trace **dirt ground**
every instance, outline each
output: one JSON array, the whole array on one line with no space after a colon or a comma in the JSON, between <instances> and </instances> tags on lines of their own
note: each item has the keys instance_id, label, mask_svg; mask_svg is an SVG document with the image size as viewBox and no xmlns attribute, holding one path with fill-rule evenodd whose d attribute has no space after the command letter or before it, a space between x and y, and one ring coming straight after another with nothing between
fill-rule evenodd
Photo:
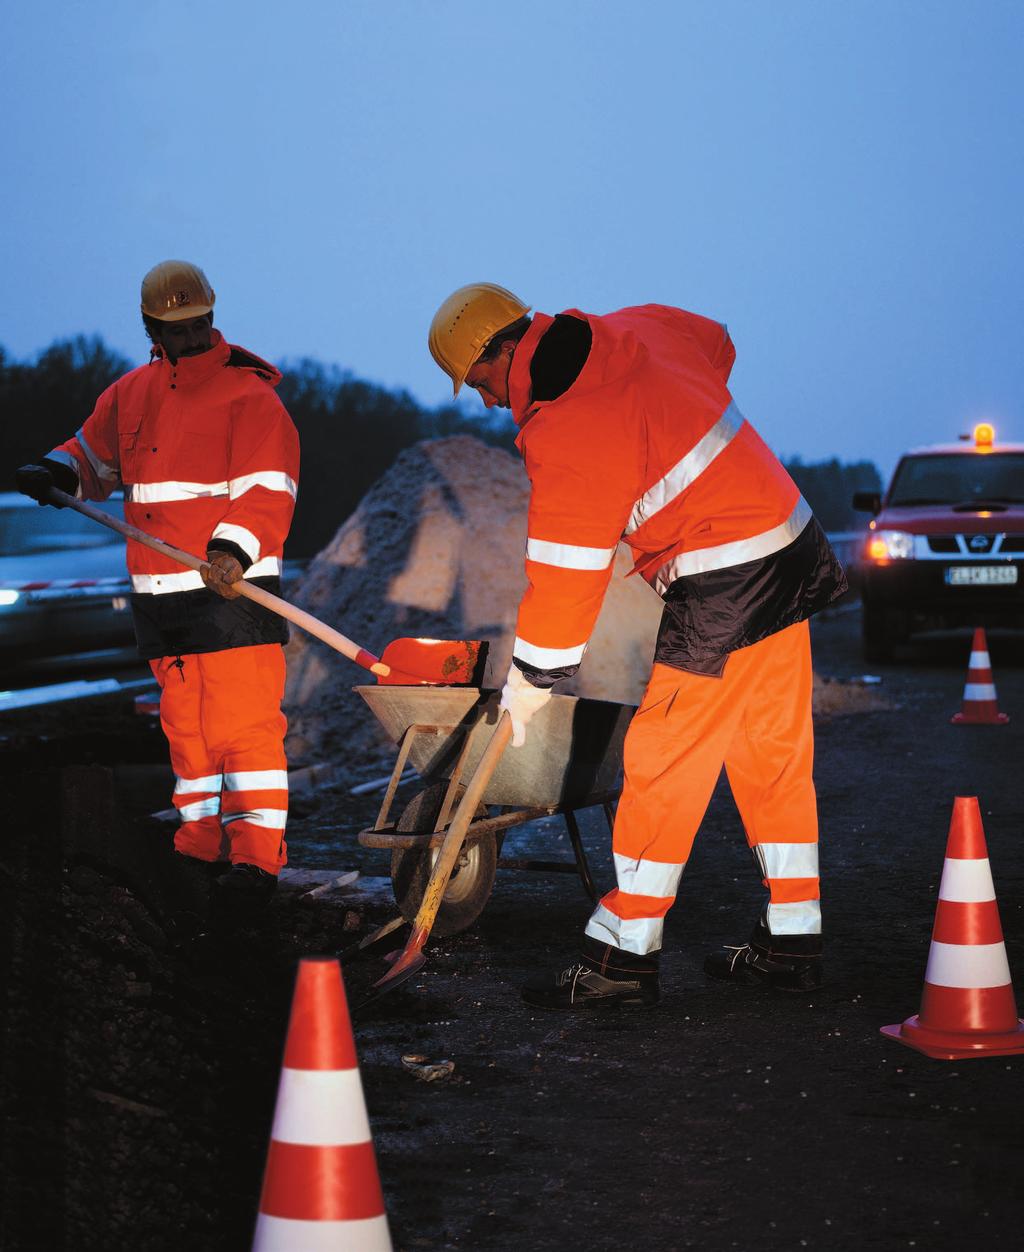
<instances>
[{"instance_id":1,"label":"dirt ground","mask_svg":"<svg viewBox=\"0 0 1024 1252\"><path fill-rule=\"evenodd\" d=\"M1018 1002L1024 997L1024 653L1017 638L989 637L1005 728L953 728L948 718L960 707L969 638L937 641L877 673L881 708L819 719L816 737L829 986L807 1000L707 983L700 967L706 952L746 937L761 894L725 784L714 799L666 929L662 1003L655 1011L575 1017L529 1011L517 997L521 980L571 957L589 906L573 877L501 871L489 906L470 933L432 943L422 975L357 1018L356 1039L395 1248L564 1252L632 1249L998 1249L1019 1247L1024 1057L935 1062L879 1036L878 1029L917 1011L953 796L979 795ZM238 927L215 917L206 938L191 943L175 919L196 901L171 881L167 827L145 816L168 802L161 734L117 702L9 714L0 728L6 812L0 873L6 1010L1 1043L3 1133L0 1166L4 1249L242 1252L251 1241L296 957L339 950L392 916L384 855L359 850L354 833L372 818L377 801L327 787L298 803L289 834L293 865L362 870L350 894L311 902L283 890L261 924ZM862 676L856 611L840 611L814 625L817 672L844 681ZM565 854L569 842L554 818L510 835L504 855ZM608 835L598 812L583 814L584 837L600 887L611 885ZM423 1084L400 1064L408 1051L455 1062L449 1079ZM382 971L386 945L345 966L351 1001Z\"/></svg>"}]
</instances>

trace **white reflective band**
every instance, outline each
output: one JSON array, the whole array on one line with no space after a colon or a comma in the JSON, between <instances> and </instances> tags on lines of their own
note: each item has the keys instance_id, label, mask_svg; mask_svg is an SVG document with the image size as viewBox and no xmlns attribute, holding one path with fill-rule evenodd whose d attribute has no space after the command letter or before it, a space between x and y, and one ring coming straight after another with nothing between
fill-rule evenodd
<instances>
[{"instance_id":1,"label":"white reflective band","mask_svg":"<svg viewBox=\"0 0 1024 1252\"><path fill-rule=\"evenodd\" d=\"M988 859L962 859L946 858L939 889L939 898L946 901L964 903L975 903L995 900L994 886Z\"/></svg>"},{"instance_id":2,"label":"white reflective band","mask_svg":"<svg viewBox=\"0 0 1024 1252\"><path fill-rule=\"evenodd\" d=\"M237 791L248 790L269 790L273 789L288 790L288 775L286 770L264 770L262 771L247 771L225 772L224 777L224 784L225 790Z\"/></svg>"},{"instance_id":3,"label":"white reflective band","mask_svg":"<svg viewBox=\"0 0 1024 1252\"><path fill-rule=\"evenodd\" d=\"M948 944L932 940L924 981L934 985L965 989L995 988L1007 985L1011 980L1004 943L986 944Z\"/></svg>"},{"instance_id":4,"label":"white reflective band","mask_svg":"<svg viewBox=\"0 0 1024 1252\"><path fill-rule=\"evenodd\" d=\"M271 1138L279 1142L324 1146L350 1145L369 1142L371 1138L358 1069L330 1070L306 1070L282 1067Z\"/></svg>"},{"instance_id":5,"label":"white reflective band","mask_svg":"<svg viewBox=\"0 0 1024 1252\"><path fill-rule=\"evenodd\" d=\"M253 563L259 559L261 549L259 538L246 528L231 523L221 522L213 530L211 539L221 539L234 543L243 550Z\"/></svg>"},{"instance_id":6,"label":"white reflective band","mask_svg":"<svg viewBox=\"0 0 1024 1252\"><path fill-rule=\"evenodd\" d=\"M195 821L205 817L216 816L220 813L220 797L217 795L204 800L191 803L177 808L182 822Z\"/></svg>"},{"instance_id":7,"label":"white reflective band","mask_svg":"<svg viewBox=\"0 0 1024 1252\"><path fill-rule=\"evenodd\" d=\"M814 843L763 843L755 846L754 851L764 871L764 876L769 879L817 878L819 873L818 862L818 844Z\"/></svg>"},{"instance_id":8,"label":"white reflective band","mask_svg":"<svg viewBox=\"0 0 1024 1252\"><path fill-rule=\"evenodd\" d=\"M204 586L201 576L198 571L186 570L177 573L157 574L131 574L132 590L137 593L146 594L161 594L198 589Z\"/></svg>"},{"instance_id":9,"label":"white reflective band","mask_svg":"<svg viewBox=\"0 0 1024 1252\"><path fill-rule=\"evenodd\" d=\"M662 595L675 579L720 569L764 558L791 544L802 532L812 517L812 511L801 496L789 518L778 526L748 539L735 541L698 550L683 552L672 558L656 575L654 585Z\"/></svg>"},{"instance_id":10,"label":"white reflective band","mask_svg":"<svg viewBox=\"0 0 1024 1252\"><path fill-rule=\"evenodd\" d=\"M972 670L985 669L991 669L990 654L986 651L980 652L972 651L969 658L969 664L968 668Z\"/></svg>"},{"instance_id":11,"label":"white reflective band","mask_svg":"<svg viewBox=\"0 0 1024 1252\"><path fill-rule=\"evenodd\" d=\"M244 577L247 579L281 574L281 561L279 557L273 556L268 556L257 561L246 571Z\"/></svg>"},{"instance_id":12,"label":"white reflective band","mask_svg":"<svg viewBox=\"0 0 1024 1252\"><path fill-rule=\"evenodd\" d=\"M614 857L617 883L620 890L629 894L663 898L675 896L680 878L686 862L675 864L627 857L616 853Z\"/></svg>"},{"instance_id":13,"label":"white reflective band","mask_svg":"<svg viewBox=\"0 0 1024 1252\"><path fill-rule=\"evenodd\" d=\"M213 482L168 481L132 484L132 502L140 504L154 504L198 499L221 498L228 496L228 485L227 481Z\"/></svg>"},{"instance_id":14,"label":"white reflective band","mask_svg":"<svg viewBox=\"0 0 1024 1252\"><path fill-rule=\"evenodd\" d=\"M252 1252L333 1252L346 1248L358 1249L362 1252L393 1252L386 1216L348 1220L306 1220L282 1218L260 1213L255 1232Z\"/></svg>"},{"instance_id":15,"label":"white reflective band","mask_svg":"<svg viewBox=\"0 0 1024 1252\"><path fill-rule=\"evenodd\" d=\"M120 476L117 465L103 461L91 448L84 436L82 427L75 436L83 450L90 465L100 480L111 482L119 482ZM78 473L77 465L73 467Z\"/></svg>"},{"instance_id":16,"label":"white reflective band","mask_svg":"<svg viewBox=\"0 0 1024 1252\"><path fill-rule=\"evenodd\" d=\"M294 499L297 494L297 486L293 479L282 471L261 471L233 478L228 482L228 494L233 501L255 487L262 487L268 490L287 493Z\"/></svg>"},{"instance_id":17,"label":"white reflective band","mask_svg":"<svg viewBox=\"0 0 1024 1252\"><path fill-rule=\"evenodd\" d=\"M220 792L224 775L218 774L194 778L177 778L174 793L178 795L208 792Z\"/></svg>"},{"instance_id":18,"label":"white reflective band","mask_svg":"<svg viewBox=\"0 0 1024 1252\"><path fill-rule=\"evenodd\" d=\"M963 699L967 701L993 701L998 699L995 684L987 684L965 683Z\"/></svg>"},{"instance_id":19,"label":"white reflective band","mask_svg":"<svg viewBox=\"0 0 1024 1252\"><path fill-rule=\"evenodd\" d=\"M72 455L66 451L62 450L54 450L47 453L47 459L66 465L70 469L75 473L76 479L80 480L80 466L78 460ZM112 471L109 476L116 480L117 476L116 471ZM84 442L81 440L79 431L79 440L85 450Z\"/></svg>"},{"instance_id":20,"label":"white reflective band","mask_svg":"<svg viewBox=\"0 0 1024 1252\"><path fill-rule=\"evenodd\" d=\"M816 900L799 902L778 904L770 903L767 908L767 923L769 932L774 935L821 934L820 902Z\"/></svg>"},{"instance_id":21,"label":"white reflective band","mask_svg":"<svg viewBox=\"0 0 1024 1252\"><path fill-rule=\"evenodd\" d=\"M599 903L587 925L584 933L599 942L607 943L638 955L644 955L660 949L662 945L663 918L622 919Z\"/></svg>"},{"instance_id":22,"label":"white reflective band","mask_svg":"<svg viewBox=\"0 0 1024 1252\"><path fill-rule=\"evenodd\" d=\"M176 573L156 574L131 574L132 591L142 594L160 594L199 589L204 586L200 572L191 570L187 570ZM281 566L280 557L265 557L253 564L245 573L244 578L266 577L280 574Z\"/></svg>"},{"instance_id":23,"label":"white reflective band","mask_svg":"<svg viewBox=\"0 0 1024 1252\"><path fill-rule=\"evenodd\" d=\"M599 548L555 543L543 540L529 538L527 542L527 559L540 563L563 568L590 571L602 571L608 568L614 558L615 546L608 548Z\"/></svg>"},{"instance_id":24,"label":"white reflective band","mask_svg":"<svg viewBox=\"0 0 1024 1252\"><path fill-rule=\"evenodd\" d=\"M544 648L531 644L517 636L514 641L513 656L538 669L548 670L581 663L586 648L586 643L567 649Z\"/></svg>"},{"instance_id":25,"label":"white reflective band","mask_svg":"<svg viewBox=\"0 0 1024 1252\"><path fill-rule=\"evenodd\" d=\"M729 444L746 421L731 401L723 414L688 453L658 482L647 491L636 503L624 534L629 535L685 491Z\"/></svg>"},{"instance_id":26,"label":"white reflective band","mask_svg":"<svg viewBox=\"0 0 1024 1252\"><path fill-rule=\"evenodd\" d=\"M257 808L239 812L222 813L222 825L226 826L234 822L243 821L254 825L283 830L287 823L287 809Z\"/></svg>"}]
</instances>

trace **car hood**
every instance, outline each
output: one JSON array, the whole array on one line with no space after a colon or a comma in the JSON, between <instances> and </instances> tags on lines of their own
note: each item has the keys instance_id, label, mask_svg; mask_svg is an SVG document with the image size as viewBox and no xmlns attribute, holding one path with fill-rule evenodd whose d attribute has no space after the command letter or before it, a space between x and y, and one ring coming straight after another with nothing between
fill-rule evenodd
<instances>
[{"instance_id":1,"label":"car hood","mask_svg":"<svg viewBox=\"0 0 1024 1252\"><path fill-rule=\"evenodd\" d=\"M0 557L0 587L55 581L73 581L127 578L124 543L78 550L71 554L66 552L38 553Z\"/></svg>"},{"instance_id":2,"label":"car hood","mask_svg":"<svg viewBox=\"0 0 1024 1252\"><path fill-rule=\"evenodd\" d=\"M1013 505L991 510L954 510L948 506L921 506L885 508L874 518L874 528L880 530L899 530L914 534L999 533L1024 533L1024 506Z\"/></svg>"}]
</instances>

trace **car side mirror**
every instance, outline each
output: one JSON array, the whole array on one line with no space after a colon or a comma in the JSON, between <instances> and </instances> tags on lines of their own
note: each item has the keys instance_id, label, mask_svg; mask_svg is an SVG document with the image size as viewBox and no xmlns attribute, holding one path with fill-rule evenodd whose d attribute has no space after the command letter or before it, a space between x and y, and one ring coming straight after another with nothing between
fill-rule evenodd
<instances>
[{"instance_id":1,"label":"car side mirror","mask_svg":"<svg viewBox=\"0 0 1024 1252\"><path fill-rule=\"evenodd\" d=\"M870 513L876 516L881 510L881 496L878 492L858 491L852 496L852 507L857 511Z\"/></svg>"}]
</instances>

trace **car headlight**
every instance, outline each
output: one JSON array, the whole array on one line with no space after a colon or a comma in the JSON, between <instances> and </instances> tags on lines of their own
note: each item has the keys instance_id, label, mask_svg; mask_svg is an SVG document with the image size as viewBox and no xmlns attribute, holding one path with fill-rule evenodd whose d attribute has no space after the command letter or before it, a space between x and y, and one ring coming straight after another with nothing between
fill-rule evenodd
<instances>
[{"instance_id":1,"label":"car headlight","mask_svg":"<svg viewBox=\"0 0 1024 1252\"><path fill-rule=\"evenodd\" d=\"M881 530L871 533L867 541L866 552L870 560L883 561L913 558L914 552L914 537L911 533L889 530Z\"/></svg>"},{"instance_id":2,"label":"car headlight","mask_svg":"<svg viewBox=\"0 0 1024 1252\"><path fill-rule=\"evenodd\" d=\"M16 603L20 597L20 592L10 589L0 589L0 607L7 607Z\"/></svg>"}]
</instances>

